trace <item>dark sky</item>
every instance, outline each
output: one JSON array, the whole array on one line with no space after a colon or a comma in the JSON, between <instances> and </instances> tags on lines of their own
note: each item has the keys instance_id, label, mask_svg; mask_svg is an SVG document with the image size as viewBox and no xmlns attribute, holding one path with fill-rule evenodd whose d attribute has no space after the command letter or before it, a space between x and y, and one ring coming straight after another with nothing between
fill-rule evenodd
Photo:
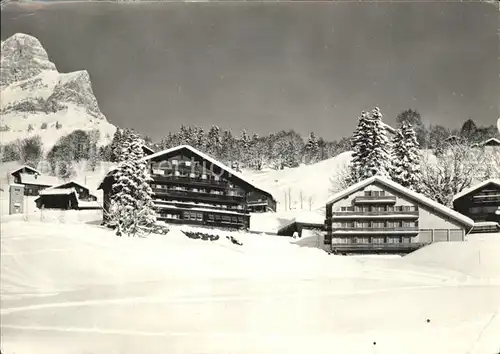
<instances>
[{"instance_id":1,"label":"dark sky","mask_svg":"<svg viewBox=\"0 0 500 354\"><path fill-rule=\"evenodd\" d=\"M303 134L313 131L328 139L336 139L351 134L361 111L379 106L388 124L394 124L397 113L408 108L418 109L426 122L458 128L469 116L482 125L494 124L500 115L498 102L500 97L498 67L499 48L497 8L490 4L429 2L407 3L287 3L204 3L124 4L94 3L38 5L6 5L1 14L1 39L17 32L29 33L38 37L61 72L87 69L91 76L94 90L102 111L113 124L132 128L156 138L177 130L180 124L216 125L236 130L245 129L263 134L272 131L294 129Z\"/></svg>"}]
</instances>

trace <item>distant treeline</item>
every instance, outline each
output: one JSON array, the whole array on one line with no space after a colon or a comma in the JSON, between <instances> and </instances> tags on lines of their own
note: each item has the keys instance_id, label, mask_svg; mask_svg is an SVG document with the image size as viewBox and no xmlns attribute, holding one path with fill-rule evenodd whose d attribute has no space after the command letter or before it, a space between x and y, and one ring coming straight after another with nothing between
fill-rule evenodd
<instances>
[{"instance_id":1,"label":"distant treeline","mask_svg":"<svg viewBox=\"0 0 500 354\"><path fill-rule=\"evenodd\" d=\"M312 132L305 138L293 130L276 132L261 136L244 130L236 134L229 130L222 130L217 126L212 126L208 131L196 126L181 126L178 132L169 132L161 141L154 142L147 136L143 137L146 145L156 151L184 144L190 145L237 169L246 168L258 170L267 167L282 169L286 167L295 167L302 163L309 164L334 157L340 153L351 150L351 137L345 137L339 140L328 141ZM76 130L60 139L45 155L42 141L39 135L0 145L1 162L18 161L25 164L36 166L40 160L45 159L60 175L71 175L70 167L65 170L63 166L71 166L71 162L88 161L91 168L94 168L99 161L113 161L113 146L119 138L122 130L118 129L113 142L106 146L98 146L99 130L90 131ZM451 129L438 125L425 126L418 111L409 109L397 116L397 129L405 122L411 124L415 132L420 148L439 150L447 139L454 136L462 137L472 144L478 143L499 135L495 125L485 127L477 126L472 119L466 120L460 129Z\"/></svg>"}]
</instances>

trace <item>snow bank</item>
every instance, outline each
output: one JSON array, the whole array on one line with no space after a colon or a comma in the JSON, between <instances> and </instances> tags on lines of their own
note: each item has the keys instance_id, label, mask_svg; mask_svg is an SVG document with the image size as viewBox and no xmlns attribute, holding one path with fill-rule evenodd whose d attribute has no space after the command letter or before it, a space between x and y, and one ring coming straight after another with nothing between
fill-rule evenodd
<instances>
[{"instance_id":1,"label":"snow bank","mask_svg":"<svg viewBox=\"0 0 500 354\"><path fill-rule=\"evenodd\" d=\"M491 239L487 241L441 244L425 248L408 257L387 259L333 256L315 248L301 247L291 243L289 237L173 225L168 235L151 235L146 238L117 237L108 229L69 218L70 211L64 222L12 220L2 224L0 271L2 351L27 353L110 352L131 353L265 353L365 353L418 354L428 352L463 354L493 354L498 347L499 321L496 312L500 306L500 287L493 282L498 273L491 268L497 264L498 249ZM187 238L183 231L198 231L221 236L218 242ZM242 246L231 243L225 236L232 236L243 242ZM473 255L481 249L481 264ZM455 267L464 272L460 274L449 267Z\"/></svg>"},{"instance_id":2,"label":"snow bank","mask_svg":"<svg viewBox=\"0 0 500 354\"><path fill-rule=\"evenodd\" d=\"M470 240L466 242L437 242L411 253L403 258L402 261L434 268L451 270L461 272L469 276L495 278L500 280L500 237L496 238L491 237L483 240Z\"/></svg>"}]
</instances>

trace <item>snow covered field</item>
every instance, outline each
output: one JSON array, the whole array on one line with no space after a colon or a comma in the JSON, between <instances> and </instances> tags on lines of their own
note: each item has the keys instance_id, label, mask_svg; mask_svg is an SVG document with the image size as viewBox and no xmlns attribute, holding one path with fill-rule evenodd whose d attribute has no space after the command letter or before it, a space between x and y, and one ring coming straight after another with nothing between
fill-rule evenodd
<instances>
[{"instance_id":1,"label":"snow covered field","mask_svg":"<svg viewBox=\"0 0 500 354\"><path fill-rule=\"evenodd\" d=\"M231 234L243 242L243 246L234 245L225 238L226 232L219 231L221 238L217 241L192 240L180 233L181 227L174 227L167 236L153 235L147 238L120 238L103 228L92 224L92 215L74 217L71 212L64 217L51 217L27 222L11 217L3 218L1 244L1 313L2 353L71 353L217 353L450 353L497 354L500 349L500 266L500 242L492 237L461 243L441 243L422 249L407 257L345 257L329 255L317 249L301 247L291 244L289 238L237 232Z\"/></svg>"}]
</instances>

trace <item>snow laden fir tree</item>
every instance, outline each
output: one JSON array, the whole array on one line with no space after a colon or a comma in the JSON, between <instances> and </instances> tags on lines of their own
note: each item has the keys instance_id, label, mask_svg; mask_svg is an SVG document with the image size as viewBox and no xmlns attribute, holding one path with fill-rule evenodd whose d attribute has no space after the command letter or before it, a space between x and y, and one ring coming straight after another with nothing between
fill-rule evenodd
<instances>
[{"instance_id":1,"label":"snow laden fir tree","mask_svg":"<svg viewBox=\"0 0 500 354\"><path fill-rule=\"evenodd\" d=\"M397 132L393 139L392 150L392 164L391 179L405 187L418 192L421 190L422 177L420 163L420 157L419 146L415 132L411 125L403 121L401 128Z\"/></svg>"},{"instance_id":2,"label":"snow laden fir tree","mask_svg":"<svg viewBox=\"0 0 500 354\"><path fill-rule=\"evenodd\" d=\"M351 140L352 152L352 160L349 166L348 180L348 184L353 184L370 177L377 175L389 178L392 169L391 152L391 143L387 135L387 131L382 121L382 114L377 106L370 114L363 111L359 119L358 126Z\"/></svg>"},{"instance_id":3,"label":"snow laden fir tree","mask_svg":"<svg viewBox=\"0 0 500 354\"><path fill-rule=\"evenodd\" d=\"M117 235L127 234L129 236L134 236L142 233L153 225L155 221L155 216L154 207L152 199L152 190L150 186L151 178L147 169L146 162L142 159L144 155L142 147L143 143L138 135L129 131L124 131L122 138L122 143L119 149L119 163L117 168L114 173L114 183L112 187L111 198L111 202L110 221L116 228Z\"/></svg>"}]
</instances>

